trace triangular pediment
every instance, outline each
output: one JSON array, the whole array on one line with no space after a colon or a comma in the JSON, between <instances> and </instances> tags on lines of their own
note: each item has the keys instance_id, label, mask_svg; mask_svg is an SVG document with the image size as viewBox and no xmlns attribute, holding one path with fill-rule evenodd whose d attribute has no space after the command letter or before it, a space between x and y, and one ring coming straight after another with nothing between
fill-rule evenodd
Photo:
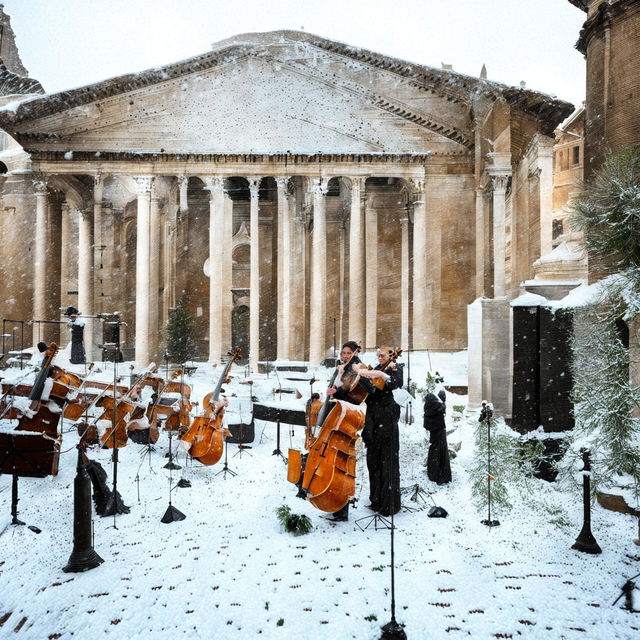
<instances>
[{"instance_id":1,"label":"triangular pediment","mask_svg":"<svg viewBox=\"0 0 640 640\"><path fill-rule=\"evenodd\" d=\"M210 53L158 69L124 76L79 89L29 100L12 111L0 112L0 124L29 150L211 154L222 153L255 153L266 154L301 153L418 153L463 151L473 146L472 114L473 102L478 100L478 83L494 92L491 83L461 76L451 83L451 73L405 63L304 33L292 32L241 35L216 45Z\"/></svg>"}]
</instances>

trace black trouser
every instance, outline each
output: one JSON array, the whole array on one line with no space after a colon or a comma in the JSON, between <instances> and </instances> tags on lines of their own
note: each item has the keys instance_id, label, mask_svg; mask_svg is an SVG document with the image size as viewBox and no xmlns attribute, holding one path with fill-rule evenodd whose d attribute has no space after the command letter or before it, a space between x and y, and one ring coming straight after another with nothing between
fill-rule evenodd
<instances>
[{"instance_id":1,"label":"black trouser","mask_svg":"<svg viewBox=\"0 0 640 640\"><path fill-rule=\"evenodd\" d=\"M400 408L395 402L383 406L369 405L367 411L367 422L363 436L367 451L367 466L369 475L370 489L369 499L373 507L383 515L390 515L399 511L400 507L399 437L398 422Z\"/></svg>"}]
</instances>

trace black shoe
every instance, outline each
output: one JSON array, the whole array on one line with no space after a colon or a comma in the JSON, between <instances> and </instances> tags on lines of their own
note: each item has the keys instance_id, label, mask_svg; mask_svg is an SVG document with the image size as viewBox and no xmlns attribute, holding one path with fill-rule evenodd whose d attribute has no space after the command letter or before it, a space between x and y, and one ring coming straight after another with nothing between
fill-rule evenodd
<instances>
[{"instance_id":1,"label":"black shoe","mask_svg":"<svg viewBox=\"0 0 640 640\"><path fill-rule=\"evenodd\" d=\"M380 507L379 506L372 503L365 506L365 508L366 508L373 511L379 511Z\"/></svg>"},{"instance_id":2,"label":"black shoe","mask_svg":"<svg viewBox=\"0 0 640 640\"><path fill-rule=\"evenodd\" d=\"M348 516L344 516L342 515L338 516L332 515L328 515L330 516L324 516L325 519L331 522L343 522L348 521Z\"/></svg>"}]
</instances>

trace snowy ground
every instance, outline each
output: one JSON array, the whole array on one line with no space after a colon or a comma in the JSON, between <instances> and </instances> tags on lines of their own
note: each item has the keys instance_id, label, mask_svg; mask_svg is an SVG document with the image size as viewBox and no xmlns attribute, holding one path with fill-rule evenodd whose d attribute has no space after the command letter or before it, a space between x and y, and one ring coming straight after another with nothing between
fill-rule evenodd
<instances>
[{"instance_id":1,"label":"snowy ground","mask_svg":"<svg viewBox=\"0 0 640 640\"><path fill-rule=\"evenodd\" d=\"M228 445L228 464L237 475L220 474L224 461L210 468L178 458L184 469L173 473L173 485L183 473L193 487L173 490L172 503L188 517L183 521L164 525L159 521L168 506L169 472L163 468L168 441L164 433L153 452L130 442L120 453L117 487L132 511L115 519L94 517L95 549L105 561L100 567L79 575L62 573L72 549L73 489L77 439L67 423L58 477L20 480L20 518L43 529L41 534L10 525L10 476L0 476L0 637L20 639L88 638L107 633L116 639L213 638L379 638L381 625L390 620L390 535L387 529L361 531L355 520L367 517L367 474L362 456L358 464L357 504L347 523L331 524L313 506L295 497L296 488L286 480L286 465L275 455L275 424L258 422L252 448L239 455L237 445ZM502 516L499 528L486 528L472 505L467 471L473 456L473 430L478 416L453 410L465 404L466 397L448 394L449 442L463 442L459 456L452 463L453 483L443 488L428 481L422 463L427 452L420 407L414 405L415 423L401 425L401 475L404 488L417 484L429 494L427 506L404 497L405 507L395 518L396 616L410 638L640 638L640 616L612 605L626 579L639 572L640 548L633 544L637 525L632 518L593 507L593 532L604 553L593 557L570 549L582 525L581 495L561 493L556 485L534 480L532 494ZM465 385L465 354L431 354L431 368L440 370L448 384ZM312 533L298 537L283 532L273 511L282 504L312 519ZM248 419L250 385L240 385L245 369L237 367L235 380L225 388L233 397L231 411ZM191 398L199 400L215 386L216 372L203 363L188 381L195 388ZM280 399L272 393L279 381L272 376L254 376L253 393L266 402ZM279 384L300 389L303 399L282 396L285 403L303 405L309 390L309 382L287 380L281 371ZM426 357L411 356L411 374L420 386L429 367ZM304 428L296 426L294 434L283 428L282 449L302 445ZM432 500L450 513L444 520L426 517ZM106 467L111 482L110 451L100 450L89 453ZM102 365L101 379L111 380L111 367ZM640 608L640 592L635 592L636 607Z\"/></svg>"}]
</instances>

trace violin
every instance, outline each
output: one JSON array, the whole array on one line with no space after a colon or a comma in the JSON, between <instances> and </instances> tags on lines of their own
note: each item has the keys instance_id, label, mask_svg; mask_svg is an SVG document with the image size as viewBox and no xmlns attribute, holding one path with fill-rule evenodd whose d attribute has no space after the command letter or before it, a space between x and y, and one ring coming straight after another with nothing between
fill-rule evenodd
<instances>
[{"instance_id":1,"label":"violin","mask_svg":"<svg viewBox=\"0 0 640 640\"><path fill-rule=\"evenodd\" d=\"M181 438L182 447L187 450L189 455L203 464L209 466L219 462L224 449L224 436L230 436L230 432L223 426L224 405L219 400L220 392L234 361L240 357L241 350L237 348L228 352L229 358L213 392L207 394L203 400L203 411L200 415L195 417L188 431Z\"/></svg>"}]
</instances>

